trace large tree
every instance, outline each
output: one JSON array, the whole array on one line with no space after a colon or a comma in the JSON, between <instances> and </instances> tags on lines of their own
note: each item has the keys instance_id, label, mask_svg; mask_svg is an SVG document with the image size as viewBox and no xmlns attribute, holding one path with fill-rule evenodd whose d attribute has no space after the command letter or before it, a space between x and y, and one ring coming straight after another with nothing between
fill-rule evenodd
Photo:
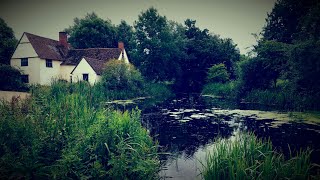
<instances>
[{"instance_id":1,"label":"large tree","mask_svg":"<svg viewBox=\"0 0 320 180\"><path fill-rule=\"evenodd\" d=\"M203 85L204 85L207 74L209 68L216 64L222 63L226 65L226 67L232 78L234 78L234 63L239 60L239 51L233 43L231 39L223 39L216 35L209 33L209 30L206 29L202 30L196 26L196 20L187 19L185 22L186 50L187 56L181 64L183 74L177 88L181 91L185 91L185 90L193 92L201 90Z\"/></svg>"},{"instance_id":2,"label":"large tree","mask_svg":"<svg viewBox=\"0 0 320 180\"><path fill-rule=\"evenodd\" d=\"M319 0L277 0L273 9L266 20L266 25L263 30L263 40L274 40L279 42L288 43L293 43L294 40L298 38L300 33L303 31L308 31L312 28L319 32L319 16L314 16L319 13Z\"/></svg>"},{"instance_id":3,"label":"large tree","mask_svg":"<svg viewBox=\"0 0 320 180\"><path fill-rule=\"evenodd\" d=\"M133 62L149 80L159 81L174 80L179 72L179 60L183 54L183 44L180 37L176 36L176 32L172 31L171 27L172 28L176 26L170 25L166 17L159 15L158 11L154 8L149 8L149 9L141 13L136 21L134 26L136 30L137 48L136 55Z\"/></svg>"},{"instance_id":4,"label":"large tree","mask_svg":"<svg viewBox=\"0 0 320 180\"><path fill-rule=\"evenodd\" d=\"M86 15L83 19L75 18L74 21L74 25L66 29L66 30L70 36L69 41L74 48L93 48L97 47L101 48L112 47L116 47L117 45L116 32L116 27L112 24L110 20L104 20L100 18L94 13L91 13Z\"/></svg>"},{"instance_id":5,"label":"large tree","mask_svg":"<svg viewBox=\"0 0 320 180\"><path fill-rule=\"evenodd\" d=\"M135 37L135 33L133 27L129 25L126 21L122 20L120 24L116 27L117 33L117 41L121 41L124 43L126 50L128 53L129 59L131 59L131 54L134 53L136 46Z\"/></svg>"},{"instance_id":6,"label":"large tree","mask_svg":"<svg viewBox=\"0 0 320 180\"><path fill-rule=\"evenodd\" d=\"M320 60L319 56L320 42L320 0L307 0L303 1L297 0L278 0L271 12L268 16L266 25L263 30L262 37L255 48L256 57L242 63L242 71L241 76L243 89L249 91L253 89L265 89L273 91L282 90L295 94L297 99L307 101L311 99L316 101L320 99L320 85L318 76L320 73ZM304 104L310 104L308 101Z\"/></svg>"},{"instance_id":7,"label":"large tree","mask_svg":"<svg viewBox=\"0 0 320 180\"><path fill-rule=\"evenodd\" d=\"M14 33L12 29L6 24L4 20L0 18L0 64L10 64L10 59L14 51L17 41L14 35Z\"/></svg>"}]
</instances>

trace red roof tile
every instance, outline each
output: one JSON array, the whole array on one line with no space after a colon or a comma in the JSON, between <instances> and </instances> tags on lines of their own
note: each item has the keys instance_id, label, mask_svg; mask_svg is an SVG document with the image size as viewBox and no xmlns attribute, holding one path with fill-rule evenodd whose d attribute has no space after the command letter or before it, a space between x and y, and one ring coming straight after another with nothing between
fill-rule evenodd
<instances>
[{"instance_id":1,"label":"red roof tile","mask_svg":"<svg viewBox=\"0 0 320 180\"><path fill-rule=\"evenodd\" d=\"M83 57L88 57L93 59L102 60L106 62L107 61L111 59L118 59L121 53L121 49L117 48L90 48L86 49L73 49L69 50L67 55L66 57L66 61L61 64L66 65L77 65Z\"/></svg>"},{"instance_id":2,"label":"red roof tile","mask_svg":"<svg viewBox=\"0 0 320 180\"><path fill-rule=\"evenodd\" d=\"M101 75L105 67L105 63L109 61L110 60L112 59L105 60L101 60L87 57L84 57L84 58L89 64L98 75Z\"/></svg>"},{"instance_id":3,"label":"red roof tile","mask_svg":"<svg viewBox=\"0 0 320 180\"><path fill-rule=\"evenodd\" d=\"M29 40L34 49L40 58L44 59L48 59L59 60L63 61L65 59L64 57L66 53L67 55L68 49L63 46L57 41L47 38L43 37L28 33L25 33L25 34Z\"/></svg>"}]
</instances>

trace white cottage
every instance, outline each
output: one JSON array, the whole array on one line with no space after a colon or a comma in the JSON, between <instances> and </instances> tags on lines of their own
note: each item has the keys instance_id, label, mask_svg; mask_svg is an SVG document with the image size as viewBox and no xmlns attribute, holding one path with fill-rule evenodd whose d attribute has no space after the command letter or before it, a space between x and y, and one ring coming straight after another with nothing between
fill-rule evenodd
<instances>
[{"instance_id":1,"label":"white cottage","mask_svg":"<svg viewBox=\"0 0 320 180\"><path fill-rule=\"evenodd\" d=\"M59 41L54 40L25 32L20 39L10 62L12 66L22 71L22 80L26 83L33 84L50 85L52 79L63 79L72 82L83 80L88 81L91 85L98 81L103 70L104 65L108 60L113 59L124 60L127 64L129 61L122 41L118 43L118 48L99 48L77 49L73 49L67 42L67 35L64 31L59 33Z\"/></svg>"}]
</instances>

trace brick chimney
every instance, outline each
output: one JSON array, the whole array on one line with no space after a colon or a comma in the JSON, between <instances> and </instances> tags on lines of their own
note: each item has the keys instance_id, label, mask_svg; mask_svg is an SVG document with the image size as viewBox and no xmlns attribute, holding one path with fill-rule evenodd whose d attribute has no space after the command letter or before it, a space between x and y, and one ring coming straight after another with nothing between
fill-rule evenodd
<instances>
[{"instance_id":1,"label":"brick chimney","mask_svg":"<svg viewBox=\"0 0 320 180\"><path fill-rule=\"evenodd\" d=\"M121 49L122 52L124 49L124 43L121 41L119 41L118 44L118 48Z\"/></svg>"},{"instance_id":2,"label":"brick chimney","mask_svg":"<svg viewBox=\"0 0 320 180\"><path fill-rule=\"evenodd\" d=\"M59 40L60 44L67 48L68 48L67 35L67 33L65 32L59 32Z\"/></svg>"}]
</instances>

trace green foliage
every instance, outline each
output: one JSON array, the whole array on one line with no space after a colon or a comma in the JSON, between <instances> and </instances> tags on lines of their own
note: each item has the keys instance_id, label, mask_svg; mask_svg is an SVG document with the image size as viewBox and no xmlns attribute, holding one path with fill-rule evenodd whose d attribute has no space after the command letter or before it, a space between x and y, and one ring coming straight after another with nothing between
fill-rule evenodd
<instances>
[{"instance_id":1,"label":"green foliage","mask_svg":"<svg viewBox=\"0 0 320 180\"><path fill-rule=\"evenodd\" d=\"M17 43L17 39L15 38L13 30L8 26L2 18L0 18L0 64L10 64L10 59L15 49L15 47Z\"/></svg>"},{"instance_id":2,"label":"green foliage","mask_svg":"<svg viewBox=\"0 0 320 180\"><path fill-rule=\"evenodd\" d=\"M117 33L117 41L121 41L124 43L127 53L129 57L130 60L131 58L131 56L134 51L136 47L135 42L135 34L132 26L128 25L126 21L122 20L121 19L121 23L116 27Z\"/></svg>"},{"instance_id":3,"label":"green foliage","mask_svg":"<svg viewBox=\"0 0 320 180\"><path fill-rule=\"evenodd\" d=\"M146 83L145 88L144 86L146 95L151 97L155 100L161 102L170 98L171 97L173 97L173 94L170 88L166 84L162 83L152 83L148 82L150 83Z\"/></svg>"},{"instance_id":4,"label":"green foliage","mask_svg":"<svg viewBox=\"0 0 320 180\"><path fill-rule=\"evenodd\" d=\"M161 16L155 8L149 8L149 9L141 13L138 18L134 25L136 32L137 43L137 47L136 52L133 59L133 63L139 68L144 76L148 79L154 81L170 81L177 78L180 73L180 69L179 64L180 60L183 56L184 52L183 51L184 43L182 38L178 31L174 31L174 29L178 29L179 24L169 24L169 23L165 16Z\"/></svg>"},{"instance_id":5,"label":"green foliage","mask_svg":"<svg viewBox=\"0 0 320 180\"><path fill-rule=\"evenodd\" d=\"M20 71L10 66L11 65L0 64L0 77L4 77L0 79L0 90L8 90L10 91L14 90L19 91L24 91L28 90L28 87L24 84L21 81L21 75Z\"/></svg>"},{"instance_id":6,"label":"green foliage","mask_svg":"<svg viewBox=\"0 0 320 180\"><path fill-rule=\"evenodd\" d=\"M216 97L218 97L230 99L235 99L237 95L237 91L238 85L236 81L230 81L232 82L222 83L209 83L205 85L202 91L202 94L208 95L212 95Z\"/></svg>"},{"instance_id":7,"label":"green foliage","mask_svg":"<svg viewBox=\"0 0 320 180\"><path fill-rule=\"evenodd\" d=\"M86 15L85 18L81 19L75 18L74 21L74 25L70 27L65 30L70 36L71 37L67 40L71 43L72 47L81 49L84 48L92 48L96 47L103 48L117 47L116 31L116 27L112 24L110 20L104 20L98 17L95 13L91 13Z\"/></svg>"},{"instance_id":8,"label":"green foliage","mask_svg":"<svg viewBox=\"0 0 320 180\"><path fill-rule=\"evenodd\" d=\"M273 151L271 142L269 141L263 142L262 140L258 139L252 134L237 134L233 139L218 139L213 148L209 153L203 167L205 167L201 173L204 179L307 179L311 178L310 171L311 168L310 157L311 150L301 151L294 157L290 157L289 161L285 159L283 155Z\"/></svg>"},{"instance_id":9,"label":"green foliage","mask_svg":"<svg viewBox=\"0 0 320 180\"><path fill-rule=\"evenodd\" d=\"M73 84L57 81L50 86L32 86L32 98L25 101L7 103L5 102L0 103L0 140L1 144L0 151L0 179L86 179L152 179L156 177L159 167L159 162L157 156L157 147L140 123L140 110L135 110L125 113L103 108L103 94L95 87L83 82Z\"/></svg>"},{"instance_id":10,"label":"green foliage","mask_svg":"<svg viewBox=\"0 0 320 180\"><path fill-rule=\"evenodd\" d=\"M306 109L311 109L315 110L320 108L316 103L320 98L320 84L318 76L320 67L319 62L319 25L320 18L319 9L320 5L319 1L313 0L302 1L292 0L278 0L275 5L272 11L268 16L267 23L263 31L263 37L258 43L254 50L257 55L239 63L240 98L244 98L249 101L256 103L273 105L278 108L285 109L295 109L299 110ZM286 82L286 86L284 89L279 82Z\"/></svg>"},{"instance_id":11,"label":"green foliage","mask_svg":"<svg viewBox=\"0 0 320 180\"><path fill-rule=\"evenodd\" d=\"M216 64L223 63L225 64L231 79L235 78L234 65L239 59L239 51L234 44L231 39L221 39L218 35L210 34L207 29L202 30L196 27L196 21L188 19L185 21L185 25L186 47L186 57L181 62L181 66L182 74L181 78L177 83L176 88L178 91L199 92L204 84L207 74L207 70L212 66Z\"/></svg>"},{"instance_id":12,"label":"green foliage","mask_svg":"<svg viewBox=\"0 0 320 180\"><path fill-rule=\"evenodd\" d=\"M230 80L228 72L226 66L222 63L214 65L210 68L209 68L208 72L207 81L213 83L211 82L220 83L225 83Z\"/></svg>"},{"instance_id":13,"label":"green foliage","mask_svg":"<svg viewBox=\"0 0 320 180\"><path fill-rule=\"evenodd\" d=\"M156 9L152 7L145 11L141 12L134 24L134 29L123 20L116 28L108 21L103 20L93 13L88 15L83 19L76 18L73 26L67 29L70 35L70 41L74 48L101 47L114 47L114 41L123 41L128 49L128 54L132 63L140 70L142 74L148 81L155 82L162 82L169 81L174 83L173 89L179 92L199 92L204 84L207 73L207 69L215 64L224 63L231 79L235 79L235 68L234 64L239 60L239 51L231 39L223 39L216 35L210 34L207 29L201 30L195 25L195 21L187 19L184 25L169 20L164 16L160 15Z\"/></svg>"},{"instance_id":14,"label":"green foliage","mask_svg":"<svg viewBox=\"0 0 320 180\"><path fill-rule=\"evenodd\" d=\"M291 43L298 39L303 40L311 38L312 39L316 38L317 40L319 37L319 30L320 15L318 10L320 5L318 0L306 0L302 1L298 0L278 0L275 5L272 11L268 16L266 20L266 25L263 30L263 40L274 40L280 42L287 43Z\"/></svg>"},{"instance_id":15,"label":"green foliage","mask_svg":"<svg viewBox=\"0 0 320 180\"><path fill-rule=\"evenodd\" d=\"M132 64L128 64L123 61L119 60L110 60L105 66L104 72L103 72L101 84L104 88L105 90L105 94L108 99L125 99L138 97L143 95L144 91L143 87L145 83L143 78L141 74Z\"/></svg>"},{"instance_id":16,"label":"green foliage","mask_svg":"<svg viewBox=\"0 0 320 180\"><path fill-rule=\"evenodd\" d=\"M313 96L320 99L320 80L319 76L320 72L320 63L319 59L320 55L320 41L303 41L305 42L296 43L291 50L290 64L292 68L292 76L287 78L292 82L294 86L296 91L305 96Z\"/></svg>"},{"instance_id":17,"label":"green foliage","mask_svg":"<svg viewBox=\"0 0 320 180\"><path fill-rule=\"evenodd\" d=\"M247 92L248 92L253 89L265 89L272 86L272 78L268 78L271 76L272 72L270 68L264 66L264 61L260 58L251 58L251 59L244 61L240 62L239 65L241 69L240 75L239 80L240 78L241 87L240 91L245 94Z\"/></svg>"}]
</instances>

